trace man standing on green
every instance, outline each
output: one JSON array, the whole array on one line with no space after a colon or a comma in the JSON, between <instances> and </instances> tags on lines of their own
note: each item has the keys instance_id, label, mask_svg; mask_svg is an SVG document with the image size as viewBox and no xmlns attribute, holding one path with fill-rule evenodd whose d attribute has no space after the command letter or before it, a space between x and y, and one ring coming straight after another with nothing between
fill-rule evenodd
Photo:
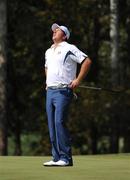
<instances>
[{"instance_id":1,"label":"man standing on green","mask_svg":"<svg viewBox=\"0 0 130 180\"><path fill-rule=\"evenodd\" d=\"M50 137L52 148L52 152L53 160L43 163L44 166L72 166L73 164L71 149L71 140L70 135L66 126L68 110L73 96L73 89L77 88L90 69L91 64L91 60L86 54L81 51L74 45L68 43L67 41L70 37L70 33L67 27L58 25L59 24L54 23L51 28L53 32L52 40L54 42L52 46L46 51L45 56L45 62L46 84L47 93L46 102L46 106L48 121L48 125ZM81 64L80 71L76 78L77 62Z\"/></svg>"}]
</instances>

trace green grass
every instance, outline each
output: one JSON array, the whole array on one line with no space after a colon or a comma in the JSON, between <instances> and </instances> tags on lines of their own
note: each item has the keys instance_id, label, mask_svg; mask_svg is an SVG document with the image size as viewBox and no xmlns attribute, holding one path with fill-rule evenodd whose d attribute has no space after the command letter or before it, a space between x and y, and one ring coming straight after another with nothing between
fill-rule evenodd
<instances>
[{"instance_id":1,"label":"green grass","mask_svg":"<svg viewBox=\"0 0 130 180\"><path fill-rule=\"evenodd\" d=\"M28 157L24 156L20 157L12 157L14 156L6 157L0 157L0 180L130 180L130 154L122 154L118 155L106 155L84 156L75 156L73 157L74 161L74 166L72 167L45 167L41 165L45 161L50 160L50 157Z\"/></svg>"}]
</instances>

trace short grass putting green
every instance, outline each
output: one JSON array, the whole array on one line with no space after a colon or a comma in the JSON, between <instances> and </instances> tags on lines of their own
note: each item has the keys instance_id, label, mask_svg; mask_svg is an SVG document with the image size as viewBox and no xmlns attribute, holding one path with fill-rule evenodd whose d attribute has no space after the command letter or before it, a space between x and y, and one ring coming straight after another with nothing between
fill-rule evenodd
<instances>
[{"instance_id":1,"label":"short grass putting green","mask_svg":"<svg viewBox=\"0 0 130 180\"><path fill-rule=\"evenodd\" d=\"M42 166L42 163L51 159L51 157L29 157L23 156L19 157L13 156L0 157L0 180L130 180L130 154L121 154L117 155L97 155L89 156L91 155L85 156L73 156L74 162L74 166L72 167L46 167Z\"/></svg>"}]
</instances>

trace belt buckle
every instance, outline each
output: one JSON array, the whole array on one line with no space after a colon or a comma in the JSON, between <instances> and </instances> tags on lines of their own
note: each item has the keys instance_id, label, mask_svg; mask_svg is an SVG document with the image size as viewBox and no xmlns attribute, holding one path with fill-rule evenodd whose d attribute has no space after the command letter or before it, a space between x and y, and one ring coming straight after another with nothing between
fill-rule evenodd
<instances>
[{"instance_id":1,"label":"belt buckle","mask_svg":"<svg viewBox=\"0 0 130 180\"><path fill-rule=\"evenodd\" d=\"M61 88L65 88L69 86L66 84L59 84L58 87Z\"/></svg>"}]
</instances>

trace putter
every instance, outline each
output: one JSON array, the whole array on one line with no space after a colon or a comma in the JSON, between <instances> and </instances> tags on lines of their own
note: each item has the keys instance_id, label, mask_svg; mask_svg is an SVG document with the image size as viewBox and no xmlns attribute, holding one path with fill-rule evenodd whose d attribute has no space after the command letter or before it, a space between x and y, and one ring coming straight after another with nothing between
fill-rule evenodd
<instances>
[{"instance_id":1,"label":"putter","mask_svg":"<svg viewBox=\"0 0 130 180\"><path fill-rule=\"evenodd\" d=\"M104 91L114 93L121 93L125 91L126 90L115 90L104 88L91 86L81 85L80 84L79 88L91 89L91 90Z\"/></svg>"}]
</instances>

